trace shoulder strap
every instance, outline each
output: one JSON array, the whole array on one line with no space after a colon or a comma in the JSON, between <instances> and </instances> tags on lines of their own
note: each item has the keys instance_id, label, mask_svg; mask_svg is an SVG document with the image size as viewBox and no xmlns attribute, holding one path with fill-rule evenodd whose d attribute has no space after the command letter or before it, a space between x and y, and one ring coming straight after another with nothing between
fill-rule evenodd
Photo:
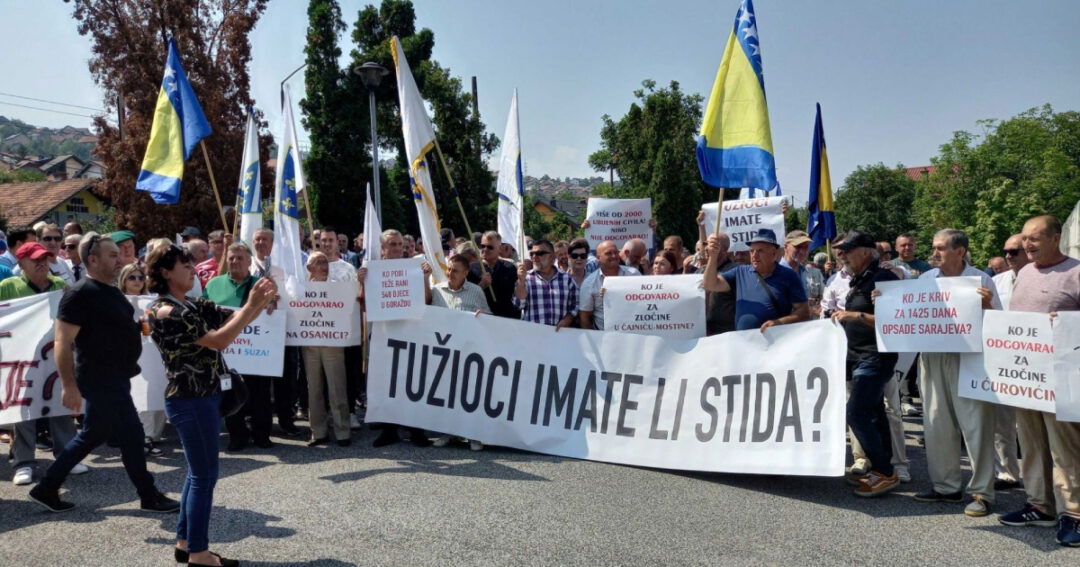
<instances>
[{"instance_id":1,"label":"shoulder strap","mask_svg":"<svg viewBox=\"0 0 1080 567\"><path fill-rule=\"evenodd\" d=\"M768 294L772 306L778 317L784 316L781 311L778 300L774 292L761 275L756 270L752 270L760 284Z\"/></svg>"}]
</instances>

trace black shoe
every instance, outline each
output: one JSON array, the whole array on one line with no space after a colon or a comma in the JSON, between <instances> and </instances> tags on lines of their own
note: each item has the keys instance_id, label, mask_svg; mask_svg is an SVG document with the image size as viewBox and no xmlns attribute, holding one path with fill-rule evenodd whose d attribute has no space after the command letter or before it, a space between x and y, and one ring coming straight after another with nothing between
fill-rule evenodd
<instances>
[{"instance_id":1,"label":"black shoe","mask_svg":"<svg viewBox=\"0 0 1080 567\"><path fill-rule=\"evenodd\" d=\"M149 499L142 499L140 507L143 510L166 513L179 511L180 506L180 502L172 499L159 492Z\"/></svg>"},{"instance_id":2,"label":"black shoe","mask_svg":"<svg viewBox=\"0 0 1080 567\"><path fill-rule=\"evenodd\" d=\"M29 496L31 500L43 506L52 512L63 512L72 509L75 505L72 503L62 501L59 497L58 491L50 490L39 484L29 491Z\"/></svg>"},{"instance_id":3,"label":"black shoe","mask_svg":"<svg viewBox=\"0 0 1080 567\"><path fill-rule=\"evenodd\" d=\"M229 442L227 446L227 451L234 452L241 451L247 447L249 440L246 438L242 438L230 436Z\"/></svg>"},{"instance_id":4,"label":"black shoe","mask_svg":"<svg viewBox=\"0 0 1080 567\"><path fill-rule=\"evenodd\" d=\"M384 429L379 435L373 443L373 447L378 448L398 443L401 439L395 429Z\"/></svg>"},{"instance_id":5,"label":"black shoe","mask_svg":"<svg viewBox=\"0 0 1080 567\"><path fill-rule=\"evenodd\" d=\"M342 447L349 447L351 444L351 439L340 439L336 441L337 446Z\"/></svg>"},{"instance_id":6,"label":"black shoe","mask_svg":"<svg viewBox=\"0 0 1080 567\"><path fill-rule=\"evenodd\" d=\"M1023 486L1021 481L1013 480L997 479L994 483L994 489L997 491L1011 490L1013 489L1020 488Z\"/></svg>"},{"instance_id":7,"label":"black shoe","mask_svg":"<svg viewBox=\"0 0 1080 567\"><path fill-rule=\"evenodd\" d=\"M181 550L174 547L174 558L177 563L186 563L193 567L199 567L206 564L192 563L189 562L189 552L185 550ZM219 554L211 552L219 561L222 567L239 567L240 564L238 560L224 558Z\"/></svg>"},{"instance_id":8,"label":"black shoe","mask_svg":"<svg viewBox=\"0 0 1080 567\"><path fill-rule=\"evenodd\" d=\"M274 443L268 438L264 439L254 440L254 445L260 448L265 449L269 449L273 447Z\"/></svg>"},{"instance_id":9,"label":"black shoe","mask_svg":"<svg viewBox=\"0 0 1080 567\"><path fill-rule=\"evenodd\" d=\"M413 446L422 448L431 446L432 442L426 435L420 434L413 434L411 438L411 442Z\"/></svg>"},{"instance_id":10,"label":"black shoe","mask_svg":"<svg viewBox=\"0 0 1080 567\"><path fill-rule=\"evenodd\" d=\"M298 436L302 434L302 430L290 422L285 423L279 423L279 427L285 436L294 437Z\"/></svg>"},{"instance_id":11,"label":"black shoe","mask_svg":"<svg viewBox=\"0 0 1080 567\"><path fill-rule=\"evenodd\" d=\"M329 442L329 437L324 437L310 440L307 444L308 447L313 447L326 444Z\"/></svg>"},{"instance_id":12,"label":"black shoe","mask_svg":"<svg viewBox=\"0 0 1080 567\"><path fill-rule=\"evenodd\" d=\"M35 449L43 451L49 451L53 449L53 442L47 433L43 432L37 434L35 444Z\"/></svg>"},{"instance_id":13,"label":"black shoe","mask_svg":"<svg viewBox=\"0 0 1080 567\"><path fill-rule=\"evenodd\" d=\"M164 454L163 450L158 447L154 443L151 438L147 437L144 442L144 451L146 456L154 457L158 457Z\"/></svg>"},{"instance_id":14,"label":"black shoe","mask_svg":"<svg viewBox=\"0 0 1080 567\"><path fill-rule=\"evenodd\" d=\"M915 501L926 502L936 502L959 503L963 503L963 493L962 491L949 494L942 494L932 489L918 494L914 496Z\"/></svg>"}]
</instances>

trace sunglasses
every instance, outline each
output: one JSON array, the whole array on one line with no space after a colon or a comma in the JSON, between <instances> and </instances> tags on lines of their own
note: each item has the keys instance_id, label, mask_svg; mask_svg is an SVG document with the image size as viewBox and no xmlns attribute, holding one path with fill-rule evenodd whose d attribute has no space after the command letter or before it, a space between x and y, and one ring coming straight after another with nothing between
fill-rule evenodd
<instances>
[{"instance_id":1,"label":"sunglasses","mask_svg":"<svg viewBox=\"0 0 1080 567\"><path fill-rule=\"evenodd\" d=\"M61 249L68 250L72 250L76 249L78 245L76 244L63 244Z\"/></svg>"},{"instance_id":2,"label":"sunglasses","mask_svg":"<svg viewBox=\"0 0 1080 567\"><path fill-rule=\"evenodd\" d=\"M1018 255L1022 252L1022 249L1018 248L1012 248L1010 249L1003 249L1002 251L1003 255L1007 256Z\"/></svg>"},{"instance_id":3,"label":"sunglasses","mask_svg":"<svg viewBox=\"0 0 1080 567\"><path fill-rule=\"evenodd\" d=\"M483 244L479 247L483 250L491 250L493 251L497 249L497 247L493 245L483 245Z\"/></svg>"},{"instance_id":4,"label":"sunglasses","mask_svg":"<svg viewBox=\"0 0 1080 567\"><path fill-rule=\"evenodd\" d=\"M535 257L542 257L552 253L550 251L542 250L534 250L529 252L530 256Z\"/></svg>"},{"instance_id":5,"label":"sunglasses","mask_svg":"<svg viewBox=\"0 0 1080 567\"><path fill-rule=\"evenodd\" d=\"M40 239L44 242L61 242L64 238L60 236L44 236Z\"/></svg>"},{"instance_id":6,"label":"sunglasses","mask_svg":"<svg viewBox=\"0 0 1080 567\"><path fill-rule=\"evenodd\" d=\"M587 252L583 253L570 253L569 256L572 259L585 259L589 256Z\"/></svg>"},{"instance_id":7,"label":"sunglasses","mask_svg":"<svg viewBox=\"0 0 1080 567\"><path fill-rule=\"evenodd\" d=\"M131 274L127 276L126 280L129 281L143 281L147 280L145 275L135 274Z\"/></svg>"}]
</instances>

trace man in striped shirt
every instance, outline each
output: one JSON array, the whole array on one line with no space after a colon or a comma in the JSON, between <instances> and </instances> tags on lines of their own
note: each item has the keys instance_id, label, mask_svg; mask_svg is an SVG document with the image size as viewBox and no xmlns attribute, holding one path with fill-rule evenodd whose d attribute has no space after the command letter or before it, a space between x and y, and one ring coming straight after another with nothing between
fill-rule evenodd
<instances>
[{"instance_id":1,"label":"man in striped shirt","mask_svg":"<svg viewBox=\"0 0 1080 567\"><path fill-rule=\"evenodd\" d=\"M487 314L491 313L487 300L482 289L477 285L465 280L471 267L468 260L462 253L449 258L448 281L437 284L432 288L432 305L478 314L483 313Z\"/></svg>"},{"instance_id":2,"label":"man in striped shirt","mask_svg":"<svg viewBox=\"0 0 1080 567\"><path fill-rule=\"evenodd\" d=\"M553 326L557 329L571 325L577 312L578 289L571 276L555 269L554 248L550 240L538 239L531 243L529 252L534 268L528 272L523 264L518 267L518 281L512 303L522 311L521 320Z\"/></svg>"}]
</instances>

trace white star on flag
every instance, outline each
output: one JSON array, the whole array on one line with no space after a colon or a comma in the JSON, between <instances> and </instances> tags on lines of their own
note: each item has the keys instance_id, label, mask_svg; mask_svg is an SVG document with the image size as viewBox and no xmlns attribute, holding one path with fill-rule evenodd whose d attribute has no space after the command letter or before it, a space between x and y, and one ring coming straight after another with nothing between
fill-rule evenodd
<instances>
[{"instance_id":1,"label":"white star on flag","mask_svg":"<svg viewBox=\"0 0 1080 567\"><path fill-rule=\"evenodd\" d=\"M756 25L751 25L743 28L744 37L748 39L748 38L753 37L757 40L756 29Z\"/></svg>"}]
</instances>

